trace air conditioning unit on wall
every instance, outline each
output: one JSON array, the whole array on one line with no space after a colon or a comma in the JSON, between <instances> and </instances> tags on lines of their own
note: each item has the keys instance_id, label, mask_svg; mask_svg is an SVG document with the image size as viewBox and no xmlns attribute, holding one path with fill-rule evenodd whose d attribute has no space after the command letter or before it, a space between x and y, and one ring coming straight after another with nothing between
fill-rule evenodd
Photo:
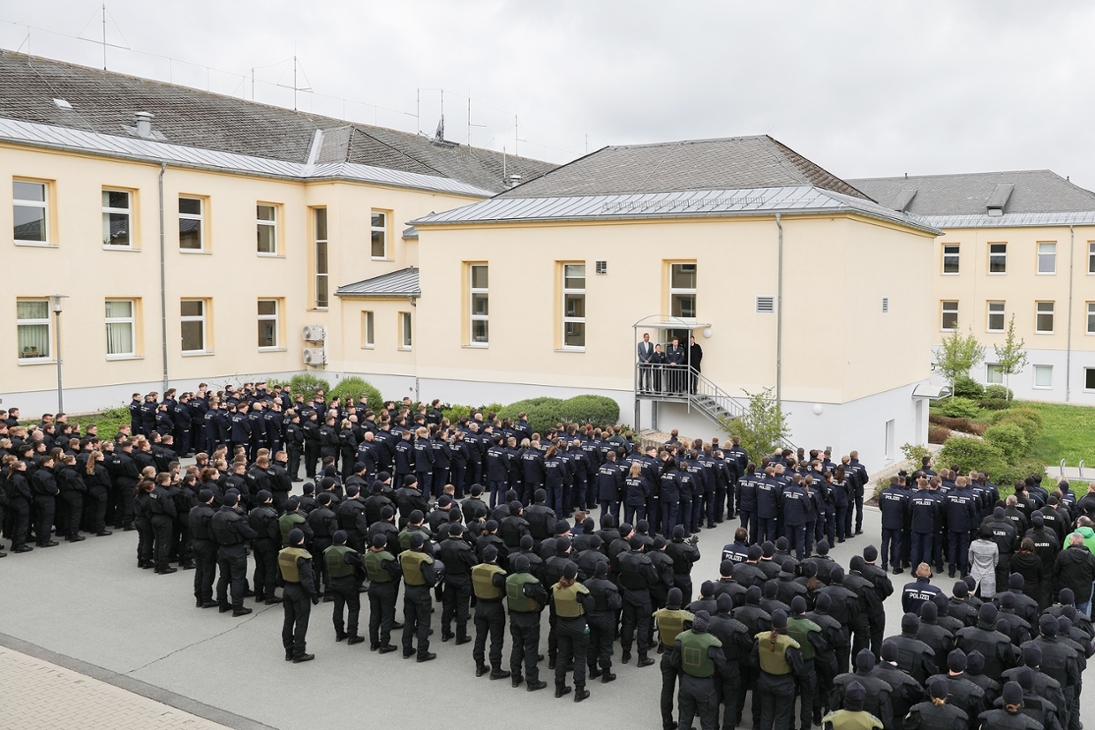
<instances>
[{"instance_id":1,"label":"air conditioning unit on wall","mask_svg":"<svg viewBox=\"0 0 1095 730\"><path fill-rule=\"evenodd\" d=\"M316 367L327 364L326 352L324 348L305 348L303 351L303 360L305 365Z\"/></svg>"},{"instance_id":2,"label":"air conditioning unit on wall","mask_svg":"<svg viewBox=\"0 0 1095 730\"><path fill-rule=\"evenodd\" d=\"M326 328L322 325L305 325L303 329L303 340L311 342L325 342L326 336Z\"/></svg>"}]
</instances>

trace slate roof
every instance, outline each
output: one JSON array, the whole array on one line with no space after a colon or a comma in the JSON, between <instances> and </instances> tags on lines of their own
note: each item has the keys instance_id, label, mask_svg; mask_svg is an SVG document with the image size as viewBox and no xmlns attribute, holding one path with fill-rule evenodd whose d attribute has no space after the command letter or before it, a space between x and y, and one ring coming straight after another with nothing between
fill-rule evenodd
<instances>
[{"instance_id":1,"label":"slate roof","mask_svg":"<svg viewBox=\"0 0 1095 730\"><path fill-rule=\"evenodd\" d=\"M421 291L419 281L419 270L415 267L409 267L340 287L335 292L335 296L346 297L421 297Z\"/></svg>"},{"instance_id":2,"label":"slate roof","mask_svg":"<svg viewBox=\"0 0 1095 730\"><path fill-rule=\"evenodd\" d=\"M4 50L0 52L0 118L134 139L133 116L138 110L153 113L154 140L187 147L302 164L308 162L316 130L325 130L322 154L316 161L353 163L422 175L449 178L476 189L496 193L506 188L510 174L519 174L527 181L555 167L550 163L509 155L505 158L506 175L502 176L503 154L494 151L453 144L438 145L425 136L339 120L175 85ZM61 109L53 99L65 99L73 110Z\"/></svg>"},{"instance_id":3,"label":"slate roof","mask_svg":"<svg viewBox=\"0 0 1095 730\"><path fill-rule=\"evenodd\" d=\"M858 179L848 181L885 206L926 217L936 222L958 216L971 223L982 217L997 219L983 222L987 225L1007 225L1008 221L999 221L1000 215L989 216L989 205L1002 203L1001 217L1025 216L1024 220L1052 220L1061 216L1031 215L1095 212L1095 194L1076 185L1049 170L1027 170L965 174Z\"/></svg>"},{"instance_id":4,"label":"slate roof","mask_svg":"<svg viewBox=\"0 0 1095 730\"><path fill-rule=\"evenodd\" d=\"M593 195L616 195L694 191L797 187L807 185L865 200L870 199L859 190L767 135L719 139L695 140L643 145L609 146L555 169L501 194L507 198L536 198Z\"/></svg>"}]
</instances>

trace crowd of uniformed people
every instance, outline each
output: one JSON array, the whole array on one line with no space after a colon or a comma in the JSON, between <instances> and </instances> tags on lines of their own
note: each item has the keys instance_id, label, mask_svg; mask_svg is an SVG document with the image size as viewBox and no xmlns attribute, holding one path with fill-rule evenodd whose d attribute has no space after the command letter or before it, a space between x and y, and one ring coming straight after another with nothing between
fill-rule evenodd
<instances>
[{"instance_id":1,"label":"crowd of uniformed people","mask_svg":"<svg viewBox=\"0 0 1095 730\"><path fill-rule=\"evenodd\" d=\"M428 662L436 616L442 642L470 644L475 673L535 692L550 683L539 671L545 658L557 697L589 698L591 681L612 682L617 641L621 663L660 667L662 728L735 728L747 719L756 730L802 728L1031 728L1078 730L1082 671L1093 650L1089 608L1095 571L1095 494L1076 501L1065 483L1048 495L1035 478L1002 502L985 474L958 476L948 469L899 475L881 495L883 552L869 545L844 568L829 556L830 546L861 534L866 470L853 452L834 463L826 451L781 450L753 464L739 444L670 441L644 450L620 430L566 424L537 435L522 417L512 422L479 412L450 424L438 407L389 402L378 414L365 405L299 397L284 389L246 383L241 389L133 397L130 425L108 439L69 424L62 413L26 428L16 409L0 414L3 526L15 552L55 545L52 535L82 541L81 531L109 536L108 528L138 531L138 566L165 573L194 568L194 605L246 616L245 598L282 606L285 661L307 662L306 635L312 606L330 601L336 641ZM741 525L722 553L720 575L693 585L699 530L738 517ZM887 570L916 567L915 580L903 588L900 633L887 637L884 602L894 591ZM948 596L929 580L945 558L961 576ZM182 468L179 460L195 449L195 464ZM309 482L294 496L302 465ZM545 655L540 634L545 612L548 626ZM361 621L362 594L368 598L368 621Z\"/></svg>"}]
</instances>

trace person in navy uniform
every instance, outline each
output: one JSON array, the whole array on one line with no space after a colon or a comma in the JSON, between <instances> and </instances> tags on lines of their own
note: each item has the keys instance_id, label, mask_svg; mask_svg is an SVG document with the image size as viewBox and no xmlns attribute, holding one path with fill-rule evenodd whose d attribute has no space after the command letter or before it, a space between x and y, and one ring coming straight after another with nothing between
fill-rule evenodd
<instances>
[{"instance_id":1,"label":"person in navy uniform","mask_svg":"<svg viewBox=\"0 0 1095 730\"><path fill-rule=\"evenodd\" d=\"M806 524L809 510L808 497L806 493L799 484L793 483L785 488L780 496L785 532L790 547L795 549L797 560L801 561L805 558Z\"/></svg>"},{"instance_id":2,"label":"person in navy uniform","mask_svg":"<svg viewBox=\"0 0 1095 730\"><path fill-rule=\"evenodd\" d=\"M754 480L756 487L756 497L758 521L757 533L753 542L761 543L778 539L776 523L778 515L778 496L782 485L775 477L775 469L771 465L765 468L763 478Z\"/></svg>"},{"instance_id":3,"label":"person in navy uniform","mask_svg":"<svg viewBox=\"0 0 1095 730\"><path fill-rule=\"evenodd\" d=\"M654 352L654 346L650 341L650 337L649 333L644 333L642 342L638 343L639 381L639 390L645 393L651 389L652 371L651 365Z\"/></svg>"},{"instance_id":4,"label":"person in navy uniform","mask_svg":"<svg viewBox=\"0 0 1095 730\"><path fill-rule=\"evenodd\" d=\"M956 481L956 488L943 498L944 517L948 532L949 577L955 578L956 570L960 570L962 578L969 573L968 556L970 534L977 524L978 509L976 496L969 487L966 477L959 476Z\"/></svg>"},{"instance_id":5,"label":"person in navy uniform","mask_svg":"<svg viewBox=\"0 0 1095 730\"><path fill-rule=\"evenodd\" d=\"M892 561L894 575L902 573L901 563L903 531L909 508L909 496L900 483L900 477L896 475L890 477L890 485L879 494L879 505L882 515L882 545L881 549L882 567L885 571Z\"/></svg>"},{"instance_id":6,"label":"person in navy uniform","mask_svg":"<svg viewBox=\"0 0 1095 730\"><path fill-rule=\"evenodd\" d=\"M667 390L672 393L680 393L683 389L683 369L685 366L685 350L679 343L678 338L673 338L670 345L666 350L665 355L667 367Z\"/></svg>"},{"instance_id":7,"label":"person in navy uniform","mask_svg":"<svg viewBox=\"0 0 1095 730\"><path fill-rule=\"evenodd\" d=\"M934 600L935 595L944 595L938 587L931 585L930 580L932 575L930 565L926 562L921 562L916 571L916 580L905 585L902 590L902 610L906 613L912 613L919 617L921 607L924 603Z\"/></svg>"},{"instance_id":8,"label":"person in navy uniform","mask_svg":"<svg viewBox=\"0 0 1095 730\"><path fill-rule=\"evenodd\" d=\"M926 563L931 563L933 555L933 539L940 503L936 496L928 490L928 480L921 477L918 481L918 490L910 497L909 506L911 521L911 546L910 559L913 564Z\"/></svg>"}]
</instances>

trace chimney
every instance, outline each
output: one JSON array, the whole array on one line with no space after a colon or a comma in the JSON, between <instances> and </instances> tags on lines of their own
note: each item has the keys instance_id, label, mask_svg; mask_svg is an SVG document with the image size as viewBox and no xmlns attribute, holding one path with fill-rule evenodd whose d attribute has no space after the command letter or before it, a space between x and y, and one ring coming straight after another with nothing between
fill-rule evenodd
<instances>
[{"instance_id":1,"label":"chimney","mask_svg":"<svg viewBox=\"0 0 1095 730\"><path fill-rule=\"evenodd\" d=\"M509 187L514 188L521 184L521 175L517 174L513 174L509 176Z\"/></svg>"},{"instance_id":2,"label":"chimney","mask_svg":"<svg viewBox=\"0 0 1095 730\"><path fill-rule=\"evenodd\" d=\"M142 138L152 138L152 120L154 116L152 113L143 111L134 113L134 122L136 127L137 135Z\"/></svg>"}]
</instances>

